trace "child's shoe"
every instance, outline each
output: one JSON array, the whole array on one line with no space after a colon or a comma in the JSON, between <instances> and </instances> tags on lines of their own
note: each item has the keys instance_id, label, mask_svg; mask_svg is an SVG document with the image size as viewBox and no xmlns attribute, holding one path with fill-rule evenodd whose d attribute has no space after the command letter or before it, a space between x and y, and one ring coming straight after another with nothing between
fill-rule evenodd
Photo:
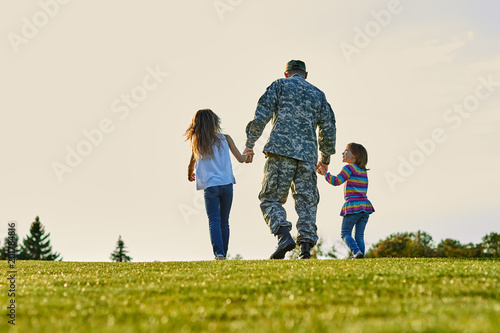
<instances>
[{"instance_id":1,"label":"child's shoe","mask_svg":"<svg viewBox=\"0 0 500 333\"><path fill-rule=\"evenodd\" d=\"M357 252L357 253L350 257L350 259L362 259L363 257L363 253L360 251Z\"/></svg>"}]
</instances>

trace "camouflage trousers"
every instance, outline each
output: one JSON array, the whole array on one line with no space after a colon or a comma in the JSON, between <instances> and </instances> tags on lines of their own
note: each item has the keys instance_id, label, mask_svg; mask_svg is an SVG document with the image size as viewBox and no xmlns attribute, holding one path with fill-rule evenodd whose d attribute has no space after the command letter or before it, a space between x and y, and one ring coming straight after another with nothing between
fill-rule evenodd
<instances>
[{"instance_id":1,"label":"camouflage trousers","mask_svg":"<svg viewBox=\"0 0 500 333\"><path fill-rule=\"evenodd\" d=\"M303 242L308 242L315 246L318 239L317 234L316 220L317 206L319 202L319 193L317 187L316 165L311 163L269 153L265 163L264 172L264 178L262 184L262 189L259 195L260 205L264 218L272 233L277 234L280 227L285 226L291 230L292 223L287 220L286 212L283 206L286 202L290 188L295 202L295 209L298 216L297 227L298 232L297 241L299 244Z\"/></svg>"}]
</instances>

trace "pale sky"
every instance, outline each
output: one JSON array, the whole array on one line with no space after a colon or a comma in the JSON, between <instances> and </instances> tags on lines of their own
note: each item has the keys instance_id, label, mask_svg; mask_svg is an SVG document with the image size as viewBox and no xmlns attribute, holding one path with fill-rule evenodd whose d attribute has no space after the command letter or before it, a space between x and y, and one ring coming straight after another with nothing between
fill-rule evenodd
<instances>
[{"instance_id":1,"label":"pale sky","mask_svg":"<svg viewBox=\"0 0 500 333\"><path fill-rule=\"evenodd\" d=\"M243 151L246 125L253 117L257 101L270 83L282 76L287 60L305 60L309 74L308 80L326 94L337 119L337 154L333 156L330 171L337 174L343 166L340 154L349 141L363 144L369 153L369 198L377 211L370 218L365 235L367 247L395 232L424 230L436 241L447 238L476 243L489 232L500 232L498 206L500 178L496 168L500 161L500 26L498 1L301 1L293 0L259 1L232 0L176 1L123 1L35 0L1 2L0 84L1 92L0 241L2 247L10 220L17 222L19 238L24 238L37 215L44 224L54 250L62 254L65 261L108 261L120 234L134 261L208 260L213 259L202 192L186 179L190 148L182 136L196 110L209 107L221 117L223 128ZM277 245L262 217L258 200L265 158L260 152L268 137L264 135L257 143L258 152L252 164L241 164L232 159L236 180L230 223L231 230L229 253L249 259L267 259ZM319 236L345 254L340 242L342 187L332 187L321 178L317 179L321 197L317 221ZM286 205L289 220L295 225L296 217L291 196Z\"/></svg>"}]
</instances>

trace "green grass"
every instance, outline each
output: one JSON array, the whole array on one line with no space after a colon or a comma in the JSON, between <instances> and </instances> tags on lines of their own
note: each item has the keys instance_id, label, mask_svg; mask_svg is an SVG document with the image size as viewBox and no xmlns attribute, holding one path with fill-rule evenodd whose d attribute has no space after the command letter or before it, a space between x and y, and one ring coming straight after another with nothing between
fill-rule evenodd
<instances>
[{"instance_id":1,"label":"green grass","mask_svg":"<svg viewBox=\"0 0 500 333\"><path fill-rule=\"evenodd\" d=\"M6 277L8 268L6 261L0 261L2 268L0 287L1 313L0 332L7 332L292 332L500 332L500 260L412 259L367 259L358 260L210 261L200 262L108 263L40 262L31 261L17 262L16 300L17 308L16 327L7 324L8 287Z\"/></svg>"}]
</instances>

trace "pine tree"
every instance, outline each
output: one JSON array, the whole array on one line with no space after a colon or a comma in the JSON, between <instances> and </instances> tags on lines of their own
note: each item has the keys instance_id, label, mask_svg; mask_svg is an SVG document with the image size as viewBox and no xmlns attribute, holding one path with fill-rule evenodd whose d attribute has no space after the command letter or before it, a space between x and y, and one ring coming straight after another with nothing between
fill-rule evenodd
<instances>
[{"instance_id":1,"label":"pine tree","mask_svg":"<svg viewBox=\"0 0 500 333\"><path fill-rule=\"evenodd\" d=\"M50 233L45 234L45 229L37 216L32 224L30 228L30 234L26 236L21 247L21 251L20 255L23 259L28 260L44 260L53 261L58 259L62 260L59 253L52 253L52 248L48 239Z\"/></svg>"},{"instance_id":2,"label":"pine tree","mask_svg":"<svg viewBox=\"0 0 500 333\"><path fill-rule=\"evenodd\" d=\"M6 237L4 241L4 245L0 250L0 260L5 260L14 258L17 260L21 260L23 259L21 255L20 255L19 238L17 234L17 232L14 237L8 236Z\"/></svg>"},{"instance_id":3,"label":"pine tree","mask_svg":"<svg viewBox=\"0 0 500 333\"><path fill-rule=\"evenodd\" d=\"M111 255L110 259L116 262L129 262L133 259L126 254L129 251L125 250L125 246L123 241L119 235L119 240L118 240L116 249L115 250Z\"/></svg>"}]
</instances>

